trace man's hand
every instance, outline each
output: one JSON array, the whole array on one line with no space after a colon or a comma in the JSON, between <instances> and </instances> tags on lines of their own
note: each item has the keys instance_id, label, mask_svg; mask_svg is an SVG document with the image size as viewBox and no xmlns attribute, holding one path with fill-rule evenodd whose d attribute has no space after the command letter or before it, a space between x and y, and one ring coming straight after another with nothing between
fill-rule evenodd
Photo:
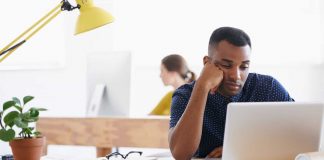
<instances>
[{"instance_id":1,"label":"man's hand","mask_svg":"<svg viewBox=\"0 0 324 160\"><path fill-rule=\"evenodd\" d=\"M223 71L217 65L212 62L210 58L206 56L205 58L204 56L204 67L197 82L198 83L202 85L212 93L215 93L223 79Z\"/></svg>"},{"instance_id":2,"label":"man's hand","mask_svg":"<svg viewBox=\"0 0 324 160\"><path fill-rule=\"evenodd\" d=\"M218 147L213 150L213 151L208 154L206 158L220 158L222 155L223 147L221 146L222 147Z\"/></svg>"}]
</instances>

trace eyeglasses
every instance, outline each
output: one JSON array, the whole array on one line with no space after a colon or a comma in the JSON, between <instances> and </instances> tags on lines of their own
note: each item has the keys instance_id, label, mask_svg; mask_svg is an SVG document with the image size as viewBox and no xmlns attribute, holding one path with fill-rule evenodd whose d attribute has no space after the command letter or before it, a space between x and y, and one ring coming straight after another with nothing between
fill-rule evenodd
<instances>
[{"instance_id":1,"label":"eyeglasses","mask_svg":"<svg viewBox=\"0 0 324 160\"><path fill-rule=\"evenodd\" d=\"M142 154L142 152L140 151L131 151L125 155L122 154L118 152L114 152L108 155L106 155L107 160L108 160L114 156L114 158L117 157L115 158L120 158L120 157L124 159L128 159L126 158L129 157L132 153L132 155L135 154L139 154L140 157Z\"/></svg>"}]
</instances>

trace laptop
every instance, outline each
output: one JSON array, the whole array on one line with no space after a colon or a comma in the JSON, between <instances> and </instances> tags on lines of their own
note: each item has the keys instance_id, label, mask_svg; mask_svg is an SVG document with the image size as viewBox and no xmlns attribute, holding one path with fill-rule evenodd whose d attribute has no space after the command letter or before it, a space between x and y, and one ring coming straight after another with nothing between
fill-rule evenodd
<instances>
[{"instance_id":1,"label":"laptop","mask_svg":"<svg viewBox=\"0 0 324 160\"><path fill-rule=\"evenodd\" d=\"M224 141L223 150L223 160L294 160L299 153L319 151L323 114L324 105L319 103L282 102L259 102L255 103L231 103L228 105L227 112Z\"/></svg>"}]
</instances>

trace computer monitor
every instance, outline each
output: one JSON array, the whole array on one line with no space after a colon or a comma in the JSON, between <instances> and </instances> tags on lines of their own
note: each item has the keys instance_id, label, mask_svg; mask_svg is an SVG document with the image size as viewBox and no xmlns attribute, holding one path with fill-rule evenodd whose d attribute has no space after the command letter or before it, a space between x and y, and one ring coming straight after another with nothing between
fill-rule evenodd
<instances>
[{"instance_id":1,"label":"computer monitor","mask_svg":"<svg viewBox=\"0 0 324 160\"><path fill-rule=\"evenodd\" d=\"M87 56L87 91L88 103L87 116L129 116L130 108L130 95L131 63L131 52L111 51L104 52L90 53Z\"/></svg>"}]
</instances>

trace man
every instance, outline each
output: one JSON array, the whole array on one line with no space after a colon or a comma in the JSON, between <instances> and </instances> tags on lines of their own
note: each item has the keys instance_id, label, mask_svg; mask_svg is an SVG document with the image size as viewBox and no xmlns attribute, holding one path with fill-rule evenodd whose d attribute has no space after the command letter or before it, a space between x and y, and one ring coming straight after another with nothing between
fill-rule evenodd
<instances>
[{"instance_id":1,"label":"man","mask_svg":"<svg viewBox=\"0 0 324 160\"><path fill-rule=\"evenodd\" d=\"M249 73L250 58L251 52L251 44L249 36L243 31L239 29L230 27L223 27L214 31L210 38L208 50L208 55L203 58L204 67L199 78L194 82L185 85L177 89L173 95L171 111L171 115L169 137L169 143L172 154L177 160L189 159L194 156L199 158L210 157L220 157L222 154L222 149L224 134L227 104L231 102L245 102L278 101L293 101L289 94L277 80L269 76L253 73Z\"/></svg>"}]
</instances>

